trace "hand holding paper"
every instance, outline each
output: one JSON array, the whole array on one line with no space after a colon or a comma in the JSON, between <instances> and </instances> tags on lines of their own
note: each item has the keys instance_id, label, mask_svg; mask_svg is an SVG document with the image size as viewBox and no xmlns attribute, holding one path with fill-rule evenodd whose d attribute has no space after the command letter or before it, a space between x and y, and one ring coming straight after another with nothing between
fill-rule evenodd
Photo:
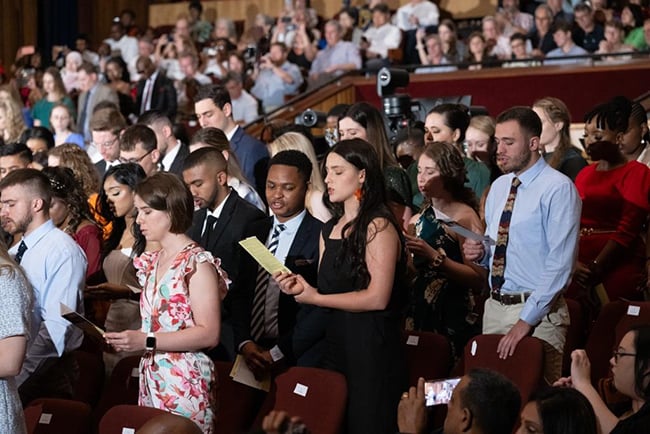
<instances>
[{"instance_id":1,"label":"hand holding paper","mask_svg":"<svg viewBox=\"0 0 650 434\"><path fill-rule=\"evenodd\" d=\"M292 272L270 252L256 237L250 237L238 242L256 261L262 267L271 274L279 272L290 273Z\"/></svg>"}]
</instances>

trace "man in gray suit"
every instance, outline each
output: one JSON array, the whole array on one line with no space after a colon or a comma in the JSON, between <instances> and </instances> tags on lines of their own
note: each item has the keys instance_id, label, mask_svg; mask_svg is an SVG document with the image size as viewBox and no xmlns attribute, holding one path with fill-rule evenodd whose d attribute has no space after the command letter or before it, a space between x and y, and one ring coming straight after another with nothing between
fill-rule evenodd
<instances>
[{"instance_id":1,"label":"man in gray suit","mask_svg":"<svg viewBox=\"0 0 650 434\"><path fill-rule=\"evenodd\" d=\"M98 81L97 67L89 63L85 62L80 66L78 78L82 92L79 97L78 110L79 110L78 125L79 132L83 135L86 142L91 142L91 134L89 126L91 116L95 107L99 102L106 101L112 102L119 107L119 102L117 93L112 88Z\"/></svg>"}]
</instances>

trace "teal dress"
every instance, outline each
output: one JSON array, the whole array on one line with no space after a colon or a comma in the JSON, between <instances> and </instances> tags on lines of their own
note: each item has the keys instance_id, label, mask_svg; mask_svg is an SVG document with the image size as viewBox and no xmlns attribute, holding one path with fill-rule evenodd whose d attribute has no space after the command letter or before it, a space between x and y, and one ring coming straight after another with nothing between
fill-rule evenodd
<instances>
[{"instance_id":1,"label":"teal dress","mask_svg":"<svg viewBox=\"0 0 650 434\"><path fill-rule=\"evenodd\" d=\"M71 121L74 125L75 111L75 107L73 102L68 96L64 96L62 100L55 102L48 101L46 97L43 98L35 103L32 109L32 116L34 120L39 120L41 126L50 129L50 120L49 120L52 109L55 105L61 102L68 107L71 113L73 119Z\"/></svg>"},{"instance_id":2,"label":"teal dress","mask_svg":"<svg viewBox=\"0 0 650 434\"><path fill-rule=\"evenodd\" d=\"M414 262L417 272L415 280L411 288L405 326L406 330L427 331L439 333L449 338L452 346L452 353L456 359L461 356L465 345L470 339L481 332L480 324L478 316L475 312L475 306L471 288L464 287L449 280L443 270L432 267L430 261L415 255ZM460 244L444 228L437 218L434 210L430 205L422 213L415 226L416 236L422 239L435 249L442 248L449 259L461 263L463 262Z\"/></svg>"}]
</instances>

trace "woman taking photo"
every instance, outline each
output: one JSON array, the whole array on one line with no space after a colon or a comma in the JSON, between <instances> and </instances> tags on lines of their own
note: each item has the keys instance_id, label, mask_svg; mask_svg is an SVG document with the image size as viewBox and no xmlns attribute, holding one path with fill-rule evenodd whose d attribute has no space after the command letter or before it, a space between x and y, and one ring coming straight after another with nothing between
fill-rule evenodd
<instances>
[{"instance_id":1,"label":"woman taking photo","mask_svg":"<svg viewBox=\"0 0 650 434\"><path fill-rule=\"evenodd\" d=\"M543 148L543 157L550 166L566 175L574 181L577 175L587 164L586 160L582 156L580 150L572 145L570 134L570 114L565 104L559 99L552 97L545 97L535 102L532 107L533 111L539 116L542 122L542 133L540 139L540 143Z\"/></svg>"},{"instance_id":2,"label":"woman taking photo","mask_svg":"<svg viewBox=\"0 0 650 434\"><path fill-rule=\"evenodd\" d=\"M22 270L9 256L5 244L0 240L0 293L2 297L2 303L0 303L0 432L20 434L27 432L21 403L14 377L18 375L21 370L30 333L31 314L33 302L33 294L32 289Z\"/></svg>"},{"instance_id":3,"label":"woman taking photo","mask_svg":"<svg viewBox=\"0 0 650 434\"><path fill-rule=\"evenodd\" d=\"M394 433L396 429L396 408L405 381L401 347L400 314L404 296L402 292L406 257L400 237L400 227L386 203L383 179L378 159L371 145L360 139L342 140L330 151L325 163L327 192L325 199L334 217L323 227L320 244L320 266L318 276L318 289L309 285L301 275L280 274L274 275L284 293L293 294L298 302L331 308L331 317L327 330L324 366L345 375L348 384L347 433Z\"/></svg>"},{"instance_id":4,"label":"woman taking photo","mask_svg":"<svg viewBox=\"0 0 650 434\"><path fill-rule=\"evenodd\" d=\"M622 298L634 300L642 299L642 292L637 289L642 280L645 269L645 243L640 236L648 216L648 195L650 191L650 169L637 161L627 161L621 151L622 138L627 130L631 109L629 101L623 98L617 98L595 108L585 116L585 147L588 154L595 163L583 169L576 178L576 185L582 201L581 227L578 260L572 284L568 291L570 297L593 301L592 289L601 282L610 300ZM590 311L598 310L592 306Z\"/></svg>"},{"instance_id":5,"label":"woman taking photo","mask_svg":"<svg viewBox=\"0 0 650 434\"><path fill-rule=\"evenodd\" d=\"M481 275L464 259L461 248L464 238L447 228L441 221L454 221L476 233L484 233L484 227L477 212L477 200L472 190L464 186L465 170L461 154L453 145L441 141L426 145L418 161L418 187L425 199L423 210L411 218L413 232L406 236L408 250L413 254L417 277L412 286L405 326L406 330L418 330L435 332L448 337L452 345L452 354L459 359L468 340L481 332L477 314L474 310L474 302L472 291L481 292L483 285Z\"/></svg>"},{"instance_id":6,"label":"woman taking photo","mask_svg":"<svg viewBox=\"0 0 650 434\"><path fill-rule=\"evenodd\" d=\"M378 158L380 169L383 174L385 183L388 203L396 218L400 223L402 227L406 228L412 215L412 195L409 180L405 170L401 168L390 146L381 113L374 107L362 101L351 106L340 116L338 126L340 140L355 139L362 139L371 145Z\"/></svg>"},{"instance_id":7,"label":"woman taking photo","mask_svg":"<svg viewBox=\"0 0 650 434\"><path fill-rule=\"evenodd\" d=\"M143 290L140 299L142 326L141 330L128 330L117 333L105 333L106 341L118 351L146 351L140 362L140 386L139 405L157 408L192 419L206 433L214 432L214 414L213 401L215 381L214 364L202 350L218 345L220 330L220 305L227 289L226 278L215 259L185 235L192 222L193 200L190 192L180 179L173 174L157 173L138 184L135 190L136 220L147 243L159 245L159 250L145 252L134 261Z\"/></svg>"},{"instance_id":8,"label":"woman taking photo","mask_svg":"<svg viewBox=\"0 0 650 434\"><path fill-rule=\"evenodd\" d=\"M646 325L634 328L626 333L621 340L610 361L614 385L616 390L631 400L630 410L619 417L612 413L591 383L590 362L584 350L575 350L571 355L571 377L559 379L556 385L573 387L584 395L592 405L599 425L599 432L606 434L633 434L646 433L650 424L650 404L648 400L650 396L650 326Z\"/></svg>"}]
</instances>

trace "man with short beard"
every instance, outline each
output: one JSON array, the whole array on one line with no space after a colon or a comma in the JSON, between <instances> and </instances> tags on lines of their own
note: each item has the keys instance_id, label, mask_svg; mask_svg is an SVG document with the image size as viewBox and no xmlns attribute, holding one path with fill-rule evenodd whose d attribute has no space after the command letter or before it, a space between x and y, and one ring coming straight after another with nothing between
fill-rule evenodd
<instances>
[{"instance_id":1,"label":"man with short beard","mask_svg":"<svg viewBox=\"0 0 650 434\"><path fill-rule=\"evenodd\" d=\"M22 239L10 249L9 253L24 270L34 290L34 307L32 311L32 327L21 372L15 379L23 405L39 397L72 398L73 389L78 377L78 368L71 353L80 346L83 338L82 333L61 316L60 302L78 313L83 313L83 290L85 282L87 263L85 255L73 238L57 228L49 218L49 210L52 197L50 183L45 175L34 169L19 169L10 173L0 181L0 216L3 228L10 234L23 233Z\"/></svg>"},{"instance_id":2,"label":"man with short beard","mask_svg":"<svg viewBox=\"0 0 650 434\"><path fill-rule=\"evenodd\" d=\"M490 297L486 302L483 323L483 334L504 334L497 347L498 356L503 359L512 355L521 339L529 334L543 340L545 355L545 379L550 385L561 376L562 357L569 321L567 305L562 295L568 285L575 261L580 224L581 204L576 188L569 178L549 166L539 154L542 124L536 113L527 107L514 107L500 114L496 119L497 164L505 174L493 183L485 204L486 235L497 242L488 247L482 242L466 239L463 245L465 259L477 263L476 267L489 277Z\"/></svg>"},{"instance_id":3,"label":"man with short beard","mask_svg":"<svg viewBox=\"0 0 650 434\"><path fill-rule=\"evenodd\" d=\"M263 109L267 113L278 107L282 106L285 102L285 96L296 93L303 82L303 77L297 65L287 61L288 50L285 44L280 42L276 42L271 45L269 53L261 58L259 67L253 77L255 84L250 92L257 98L262 101Z\"/></svg>"}]
</instances>

